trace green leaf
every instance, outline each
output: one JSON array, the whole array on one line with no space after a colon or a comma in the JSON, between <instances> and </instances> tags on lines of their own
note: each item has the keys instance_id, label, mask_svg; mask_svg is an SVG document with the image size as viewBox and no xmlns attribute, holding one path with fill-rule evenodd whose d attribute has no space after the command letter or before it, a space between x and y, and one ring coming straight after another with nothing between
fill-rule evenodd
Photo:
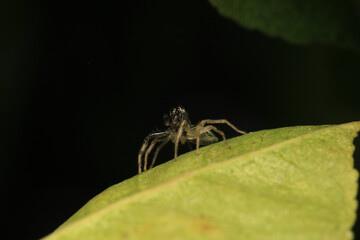
<instances>
[{"instance_id":1,"label":"green leaf","mask_svg":"<svg viewBox=\"0 0 360 240\"><path fill-rule=\"evenodd\" d=\"M355 220L357 181L358 173L353 167L354 163L352 156L354 151L353 140L360 129L360 121L346 124L328 126L305 126L291 127L255 132L229 140L231 151L221 142L201 148L199 157L194 151L180 156L177 161L172 160L109 188L91 200L54 232L45 238L47 240L60 239L248 239L286 240L291 239L337 240L352 239L351 228Z\"/></svg>"},{"instance_id":2,"label":"green leaf","mask_svg":"<svg viewBox=\"0 0 360 240\"><path fill-rule=\"evenodd\" d=\"M301 44L318 43L329 45L335 45L354 49L360 51L360 6L359 1L349 0L340 1L336 0L233 0L209 0L211 4L217 8L220 14L233 20L242 26L251 29L256 29L270 36L282 38L291 43Z\"/></svg>"}]
</instances>

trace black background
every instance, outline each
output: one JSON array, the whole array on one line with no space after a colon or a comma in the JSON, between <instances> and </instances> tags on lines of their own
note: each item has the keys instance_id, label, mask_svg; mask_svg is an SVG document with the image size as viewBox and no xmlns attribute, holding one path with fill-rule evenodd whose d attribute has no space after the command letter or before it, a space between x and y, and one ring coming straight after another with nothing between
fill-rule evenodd
<instances>
[{"instance_id":1,"label":"black background","mask_svg":"<svg viewBox=\"0 0 360 240\"><path fill-rule=\"evenodd\" d=\"M358 90L360 86L360 56L348 50L316 45L303 46L291 45L279 39L270 38L256 31L250 31L223 17L205 0L197 1L152 1L139 0L95 3L84 1L6 1L1 9L0 82L0 129L1 153L0 178L2 215L1 234L11 233L14 239L37 239L50 233L90 199L108 187L133 176L137 173L137 153L145 136L156 129L162 129L162 115L179 104L187 109L194 124L204 118L226 118L241 129L247 131L297 125L333 124L360 120L360 111ZM169 145L159 156L159 163L172 158L172 149ZM230 138L237 135L224 126L220 126ZM359 164L359 150L357 150L357 169Z\"/></svg>"}]
</instances>

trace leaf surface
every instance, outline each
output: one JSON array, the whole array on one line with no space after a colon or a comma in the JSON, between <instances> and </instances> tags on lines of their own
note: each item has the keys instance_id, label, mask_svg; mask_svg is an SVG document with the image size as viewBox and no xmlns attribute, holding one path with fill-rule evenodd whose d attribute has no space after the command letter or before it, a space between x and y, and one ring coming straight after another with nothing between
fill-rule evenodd
<instances>
[{"instance_id":1,"label":"leaf surface","mask_svg":"<svg viewBox=\"0 0 360 240\"><path fill-rule=\"evenodd\" d=\"M302 0L209 0L212 5L217 8L220 14L233 20L242 26L251 29L256 29L270 36L282 38L289 42L298 44L319 43L329 45L335 45L354 49L360 53L360 5L359 1L351 0L337 1L339 0L310 0L306 1Z\"/></svg>"},{"instance_id":2,"label":"leaf surface","mask_svg":"<svg viewBox=\"0 0 360 240\"><path fill-rule=\"evenodd\" d=\"M180 156L177 161L172 160L122 182L107 189L92 199L54 232L45 238L46 240L63 239L245 239L249 240L258 239L278 240L292 239L337 240L352 239L351 228L355 220L357 183L358 173L353 167L354 163L352 157L354 150L353 140L360 129L360 121L339 125L289 127L255 132L229 140L232 150L227 149L222 141L202 148L198 157L194 151Z\"/></svg>"}]
</instances>

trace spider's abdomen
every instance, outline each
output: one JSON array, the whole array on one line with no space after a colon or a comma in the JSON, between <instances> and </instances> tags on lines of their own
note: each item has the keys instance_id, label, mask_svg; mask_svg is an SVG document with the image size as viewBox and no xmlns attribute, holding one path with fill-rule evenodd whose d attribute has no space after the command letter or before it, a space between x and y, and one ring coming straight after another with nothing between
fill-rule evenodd
<instances>
[{"instance_id":1,"label":"spider's abdomen","mask_svg":"<svg viewBox=\"0 0 360 240\"><path fill-rule=\"evenodd\" d=\"M218 142L219 139L215 136L213 132L210 131L200 134L200 144L201 146L208 145L213 143ZM194 144L196 144L196 136L188 136L188 141Z\"/></svg>"},{"instance_id":2,"label":"spider's abdomen","mask_svg":"<svg viewBox=\"0 0 360 240\"><path fill-rule=\"evenodd\" d=\"M200 145L208 145L213 143L218 142L218 139L212 132L208 131L210 132L206 132L200 135Z\"/></svg>"}]
</instances>

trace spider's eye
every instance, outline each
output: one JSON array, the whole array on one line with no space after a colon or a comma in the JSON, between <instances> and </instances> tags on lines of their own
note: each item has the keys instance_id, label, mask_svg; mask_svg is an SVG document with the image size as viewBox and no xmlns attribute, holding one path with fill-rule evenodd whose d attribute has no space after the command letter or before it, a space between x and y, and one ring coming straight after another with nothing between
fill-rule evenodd
<instances>
[{"instance_id":1,"label":"spider's eye","mask_svg":"<svg viewBox=\"0 0 360 240\"><path fill-rule=\"evenodd\" d=\"M168 115L166 113L163 117L164 124L165 126L169 126L170 124L170 120Z\"/></svg>"},{"instance_id":2,"label":"spider's eye","mask_svg":"<svg viewBox=\"0 0 360 240\"><path fill-rule=\"evenodd\" d=\"M167 117L168 117L167 122L168 120L168 125L164 124L167 126L171 126L173 128L179 127L180 123L184 120L188 120L188 115L184 108L180 107L176 108L174 108L172 109Z\"/></svg>"},{"instance_id":3,"label":"spider's eye","mask_svg":"<svg viewBox=\"0 0 360 240\"><path fill-rule=\"evenodd\" d=\"M182 114L182 120L188 120L189 118L188 114L185 110Z\"/></svg>"}]
</instances>

